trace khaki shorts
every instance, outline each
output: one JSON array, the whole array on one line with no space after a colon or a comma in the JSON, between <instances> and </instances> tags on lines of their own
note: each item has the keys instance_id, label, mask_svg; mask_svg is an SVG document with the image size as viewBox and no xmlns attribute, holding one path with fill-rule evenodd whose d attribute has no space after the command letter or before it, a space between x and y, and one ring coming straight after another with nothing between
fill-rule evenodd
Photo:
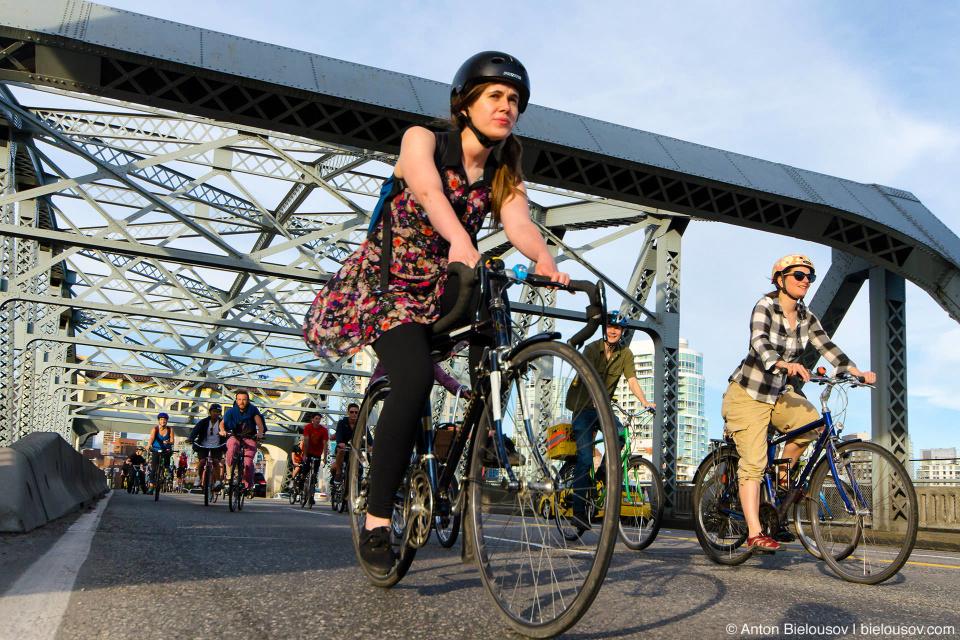
<instances>
[{"instance_id":1,"label":"khaki shorts","mask_svg":"<svg viewBox=\"0 0 960 640\"><path fill-rule=\"evenodd\" d=\"M725 434L732 436L740 456L738 471L740 481L760 481L767 462L767 437L768 425L783 433L801 427L820 418L820 413L802 396L790 390L780 395L775 405L758 401L751 397L739 383L731 382L723 397L721 414L725 421ZM804 446L817 439L819 435L818 430L812 430L789 441Z\"/></svg>"}]
</instances>

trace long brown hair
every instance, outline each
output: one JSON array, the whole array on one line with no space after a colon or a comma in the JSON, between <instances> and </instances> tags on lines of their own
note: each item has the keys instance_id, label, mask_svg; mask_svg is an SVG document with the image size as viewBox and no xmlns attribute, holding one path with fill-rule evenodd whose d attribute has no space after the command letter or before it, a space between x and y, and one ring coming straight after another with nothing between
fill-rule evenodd
<instances>
[{"instance_id":1,"label":"long brown hair","mask_svg":"<svg viewBox=\"0 0 960 640\"><path fill-rule=\"evenodd\" d=\"M500 165L495 174L491 188L491 210L495 224L499 226L502 207L514 197L522 194L518 186L523 182L521 166L522 145L515 135L511 133L501 144ZM447 122L455 128L459 134L467 127L467 119L463 112L477 100L491 83L481 83L451 101L451 119Z\"/></svg>"}]
</instances>

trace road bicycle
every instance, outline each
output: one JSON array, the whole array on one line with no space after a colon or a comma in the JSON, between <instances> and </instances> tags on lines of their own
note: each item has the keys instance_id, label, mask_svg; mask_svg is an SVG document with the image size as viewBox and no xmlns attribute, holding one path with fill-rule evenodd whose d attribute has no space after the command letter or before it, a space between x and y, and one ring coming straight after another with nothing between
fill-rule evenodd
<instances>
[{"instance_id":1,"label":"road bicycle","mask_svg":"<svg viewBox=\"0 0 960 640\"><path fill-rule=\"evenodd\" d=\"M342 513L347 510L348 506L347 480L349 477L348 473L342 472L341 479L337 480L332 472L329 479L331 507L335 512ZM349 456L349 445L347 445L347 453L345 457Z\"/></svg>"},{"instance_id":2,"label":"road bicycle","mask_svg":"<svg viewBox=\"0 0 960 640\"><path fill-rule=\"evenodd\" d=\"M144 470L139 464L131 468L127 483L127 492L134 495L146 490L145 489Z\"/></svg>"},{"instance_id":3,"label":"road bicycle","mask_svg":"<svg viewBox=\"0 0 960 640\"><path fill-rule=\"evenodd\" d=\"M907 561L913 549L918 531L918 507L914 486L902 464L888 451L877 444L856 439L840 440L841 420L835 420L827 404L835 389L843 402L839 415L845 411L847 388L871 386L846 374L828 377L821 366L810 381L826 386L821 395L821 418L786 434L768 433L767 465L761 484L760 518L764 534L782 539L790 510L800 543L813 555L824 560L834 572L846 580L864 584L879 584L896 574ZM714 441L715 449L703 460L695 475L694 503L696 535L706 555L719 564L738 566L753 554L744 546L748 533L739 500L737 472L739 457L733 443ZM778 446L795 437L816 429L823 429L809 457L790 472L790 460L776 457Z\"/></svg>"},{"instance_id":4,"label":"road bicycle","mask_svg":"<svg viewBox=\"0 0 960 640\"><path fill-rule=\"evenodd\" d=\"M151 473L152 490L155 502L159 500L160 493L165 490L166 476L166 464L169 460L171 452L166 451L162 452L155 450L151 453L153 457Z\"/></svg>"},{"instance_id":5,"label":"road bicycle","mask_svg":"<svg viewBox=\"0 0 960 640\"><path fill-rule=\"evenodd\" d=\"M290 489L288 495L288 500L291 505L295 504L300 501L303 488L303 480L307 471L305 462L301 462L297 467L297 475L292 479Z\"/></svg>"},{"instance_id":6,"label":"road bicycle","mask_svg":"<svg viewBox=\"0 0 960 640\"><path fill-rule=\"evenodd\" d=\"M212 478L214 469L212 457L212 453L218 450L222 450L222 446L212 447L204 447L194 443L195 447L207 450L207 455L204 459L205 461L201 473L201 486L203 487L204 499L204 505L206 506L217 501L219 491L214 491Z\"/></svg>"},{"instance_id":7,"label":"road bicycle","mask_svg":"<svg viewBox=\"0 0 960 640\"><path fill-rule=\"evenodd\" d=\"M305 454L304 468L300 473L307 473L303 480L300 501L301 508L308 508L312 509L315 503L316 486L321 459L318 457Z\"/></svg>"},{"instance_id":8,"label":"road bicycle","mask_svg":"<svg viewBox=\"0 0 960 640\"><path fill-rule=\"evenodd\" d=\"M397 584L409 569L417 550L426 543L436 517L445 513L463 516L465 556L475 557L486 592L509 627L533 637L558 635L575 624L590 606L602 585L615 545L620 502L605 510L598 523L574 541L566 538L537 511L535 500L570 489L547 459L546 431L561 418L566 390L576 380L599 410L598 450L618 451L613 414L597 372L573 346L557 341L561 334L550 331L516 341L511 325L507 288L522 281L534 292L543 287L585 292L591 297L586 316L588 323L570 342L578 345L603 325L606 311L602 285L576 281L565 287L525 273L525 269L504 270L502 261L495 259L475 270L454 262L447 275L460 281L458 299L451 312L432 325L435 362L444 359L458 343L484 331L494 334L494 345L483 351L465 418L444 459L436 457L429 419L418 433L415 458L395 501L390 541L399 559L386 575L359 561L369 581L384 588ZM369 386L363 400L348 462L351 526L355 548L359 557L359 536L365 521L369 488L369 460L376 443L376 427L390 383L383 377ZM607 456L603 466L608 479L619 486L622 472L614 456ZM462 487L457 486L456 476L464 454L467 465Z\"/></svg>"},{"instance_id":9,"label":"road bicycle","mask_svg":"<svg viewBox=\"0 0 960 640\"><path fill-rule=\"evenodd\" d=\"M226 489L229 509L231 512L242 511L246 496L246 492L243 481L244 471L243 438L235 434L230 434L229 438L233 438L237 440L237 445L230 469L230 475Z\"/></svg>"},{"instance_id":10,"label":"road bicycle","mask_svg":"<svg viewBox=\"0 0 960 640\"><path fill-rule=\"evenodd\" d=\"M623 482L621 486L620 517L618 531L621 541L632 550L642 550L650 546L658 534L663 518L663 493L662 476L651 461L633 453L631 443L639 435L642 425L634 426L642 416L652 417L656 413L653 408L630 412L614 400L611 404L615 410L625 417L627 422L620 430L620 440L624 445L620 453ZM572 506L573 490L568 490L549 497L541 497L539 509L543 517L552 519L562 535L572 540L583 534L582 523L572 520ZM591 467L589 484L596 498L593 504L588 506L586 516L592 521L601 517L608 497L607 485L602 474L595 474ZM573 486L576 468L575 452L576 444L572 441L566 445L569 452L552 454L562 461L559 474L567 486ZM554 450L565 446L559 443Z\"/></svg>"}]
</instances>

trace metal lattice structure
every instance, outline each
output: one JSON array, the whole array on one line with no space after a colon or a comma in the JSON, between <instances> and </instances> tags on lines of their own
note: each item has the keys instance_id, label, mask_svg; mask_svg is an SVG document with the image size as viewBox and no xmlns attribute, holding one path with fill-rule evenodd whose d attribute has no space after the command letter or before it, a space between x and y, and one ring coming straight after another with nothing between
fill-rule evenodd
<instances>
[{"instance_id":1,"label":"metal lattice structure","mask_svg":"<svg viewBox=\"0 0 960 640\"><path fill-rule=\"evenodd\" d=\"M250 387L273 433L291 433L312 410L339 416L365 374L350 361L322 361L303 347L300 322L316 290L362 240L369 209L395 158L403 130L445 116L449 88L444 84L164 21L77 0L35 0L31 4L0 2L0 397L0 446L34 429L82 432L115 423L130 431L153 424L147 413L162 406L182 426L237 387ZM676 483L681 237L691 220L719 221L826 244L835 249L834 263L812 306L832 331L866 278L909 279L960 318L960 240L907 191L853 182L531 105L518 126L534 217L562 261L575 260L605 282L635 329L653 337L658 428L653 429L655 455L660 455L670 507ZM886 349L891 390L883 406L874 409L875 429L892 433L894 448L906 437L905 349L902 296L887 285L871 296L873 347ZM544 301L527 291L513 304L519 334L551 330L554 321L583 319L552 296ZM629 281L622 283L593 269L589 253L626 237L635 239ZM502 231L487 229L480 249L502 255L512 251Z\"/></svg>"}]
</instances>

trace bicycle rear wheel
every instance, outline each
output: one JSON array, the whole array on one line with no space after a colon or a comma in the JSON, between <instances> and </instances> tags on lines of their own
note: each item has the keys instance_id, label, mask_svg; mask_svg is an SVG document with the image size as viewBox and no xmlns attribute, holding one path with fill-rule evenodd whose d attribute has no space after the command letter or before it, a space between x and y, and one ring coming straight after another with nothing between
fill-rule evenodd
<instances>
[{"instance_id":1,"label":"bicycle rear wheel","mask_svg":"<svg viewBox=\"0 0 960 640\"><path fill-rule=\"evenodd\" d=\"M745 543L748 537L748 530L739 501L739 490L737 472L739 457L732 448L723 448L705 458L696 472L694 494L694 524L698 540L705 554L714 562L725 565L740 565L752 555Z\"/></svg>"},{"instance_id":2,"label":"bicycle rear wheel","mask_svg":"<svg viewBox=\"0 0 960 640\"><path fill-rule=\"evenodd\" d=\"M902 464L887 450L873 443L857 442L837 446L835 461L839 483L835 479L826 460L817 467L811 480L810 495L822 495L829 511L812 520L813 530L817 545L831 569L846 580L863 584L877 584L895 575L907 561L915 544L918 526L917 498L912 482ZM856 547L846 560L834 557L852 545Z\"/></svg>"},{"instance_id":3,"label":"bicycle rear wheel","mask_svg":"<svg viewBox=\"0 0 960 640\"><path fill-rule=\"evenodd\" d=\"M403 502L394 505L394 521L396 525L391 527L391 544L399 559L390 571L385 574L365 563L360 553L359 539L366 518L369 488L369 466L375 440L376 426L379 419L383 403L389 393L388 379L382 378L369 387L362 402L352 441L352 448L345 464L349 475L344 481L347 487L352 539L360 566L369 581L376 586L387 588L394 586L403 578L410 566L416 553L416 549L402 545L403 535ZM403 486L397 494L402 498L406 493L407 487Z\"/></svg>"},{"instance_id":4,"label":"bicycle rear wheel","mask_svg":"<svg viewBox=\"0 0 960 640\"><path fill-rule=\"evenodd\" d=\"M630 459L624 479L619 528L620 538L627 547L633 550L644 550L655 540L661 525L663 514L663 490L661 477L653 463L639 456L635 456Z\"/></svg>"},{"instance_id":5,"label":"bicycle rear wheel","mask_svg":"<svg viewBox=\"0 0 960 640\"><path fill-rule=\"evenodd\" d=\"M489 401L475 436L469 475L468 534L472 536L483 584L508 626L532 638L559 635L574 625L589 608L602 585L615 546L620 500L607 501L606 510L589 488L581 495L593 516L575 540L570 540L542 515L542 499L550 500L566 489L547 459L546 439L549 428L559 421L563 413L564 399L571 383L583 385L589 399L598 409L597 433L594 453L603 457L606 477L611 486L621 486L619 446L609 399L594 369L580 353L563 343L545 342L529 345L515 355L504 375L502 393L503 435L511 439L517 451L507 454L517 482L512 484L488 432L495 427Z\"/></svg>"}]
</instances>

